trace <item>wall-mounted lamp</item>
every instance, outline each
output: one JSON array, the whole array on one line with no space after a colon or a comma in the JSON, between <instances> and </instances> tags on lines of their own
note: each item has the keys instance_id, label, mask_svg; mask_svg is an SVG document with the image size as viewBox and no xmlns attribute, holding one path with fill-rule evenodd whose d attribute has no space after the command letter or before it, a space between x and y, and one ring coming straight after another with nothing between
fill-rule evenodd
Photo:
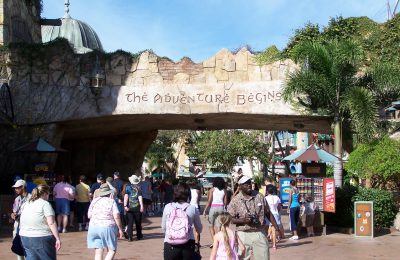
<instances>
[{"instance_id":1,"label":"wall-mounted lamp","mask_svg":"<svg viewBox=\"0 0 400 260\"><path fill-rule=\"evenodd\" d=\"M102 70L100 64L98 56L96 56L96 61L95 66L92 72L90 79L90 86L91 92L95 95L99 95L103 86L105 81L105 77L104 70Z\"/></svg>"}]
</instances>

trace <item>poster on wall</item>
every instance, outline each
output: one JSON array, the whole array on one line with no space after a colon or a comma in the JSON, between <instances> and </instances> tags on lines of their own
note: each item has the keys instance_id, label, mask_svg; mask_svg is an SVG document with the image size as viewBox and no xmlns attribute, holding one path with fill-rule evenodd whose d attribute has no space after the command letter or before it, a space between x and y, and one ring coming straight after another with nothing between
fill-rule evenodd
<instances>
[{"instance_id":1,"label":"poster on wall","mask_svg":"<svg viewBox=\"0 0 400 260\"><path fill-rule=\"evenodd\" d=\"M284 179L280 179L279 185L280 189L280 199L283 206L283 207L287 207L288 205L289 198L290 184L291 179L289 178L282 178Z\"/></svg>"},{"instance_id":2,"label":"poster on wall","mask_svg":"<svg viewBox=\"0 0 400 260\"><path fill-rule=\"evenodd\" d=\"M324 178L324 182L323 197L323 211L335 213L336 208L335 207L335 183L334 179L330 178Z\"/></svg>"},{"instance_id":3,"label":"poster on wall","mask_svg":"<svg viewBox=\"0 0 400 260\"><path fill-rule=\"evenodd\" d=\"M373 202L371 201L356 201L354 205L355 214L354 216L355 224L354 222L355 237L362 237L373 238L373 229L374 225L373 218Z\"/></svg>"}]
</instances>

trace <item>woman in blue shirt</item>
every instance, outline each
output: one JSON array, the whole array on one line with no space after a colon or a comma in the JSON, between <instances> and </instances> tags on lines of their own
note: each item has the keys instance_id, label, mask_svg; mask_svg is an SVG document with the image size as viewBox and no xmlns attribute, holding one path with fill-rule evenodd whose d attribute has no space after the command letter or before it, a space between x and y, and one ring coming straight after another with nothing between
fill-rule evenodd
<instances>
[{"instance_id":1,"label":"woman in blue shirt","mask_svg":"<svg viewBox=\"0 0 400 260\"><path fill-rule=\"evenodd\" d=\"M297 225L299 221L300 209L299 199L300 195L298 188L296 186L296 180L291 180L290 183L291 188L289 193L289 197L288 208L287 210L290 215L290 228L293 233L293 236L288 239L297 240L299 239L297 229Z\"/></svg>"}]
</instances>

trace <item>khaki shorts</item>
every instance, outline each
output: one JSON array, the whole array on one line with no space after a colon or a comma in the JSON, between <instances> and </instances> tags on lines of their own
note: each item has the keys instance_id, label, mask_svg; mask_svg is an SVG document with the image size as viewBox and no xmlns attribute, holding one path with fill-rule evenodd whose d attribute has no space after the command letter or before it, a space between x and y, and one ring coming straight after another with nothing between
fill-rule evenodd
<instances>
[{"instance_id":1,"label":"khaki shorts","mask_svg":"<svg viewBox=\"0 0 400 260\"><path fill-rule=\"evenodd\" d=\"M208 219L209 225L211 227L215 226L219 227L220 225L216 220L219 215L224 212L224 206L220 206L216 207L210 207Z\"/></svg>"}]
</instances>

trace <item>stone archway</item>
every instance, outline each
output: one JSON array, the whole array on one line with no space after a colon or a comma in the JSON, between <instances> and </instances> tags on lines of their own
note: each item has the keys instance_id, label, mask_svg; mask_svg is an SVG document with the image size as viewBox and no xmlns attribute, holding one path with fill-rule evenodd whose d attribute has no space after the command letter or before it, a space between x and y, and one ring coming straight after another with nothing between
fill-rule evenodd
<instances>
[{"instance_id":1,"label":"stone archway","mask_svg":"<svg viewBox=\"0 0 400 260\"><path fill-rule=\"evenodd\" d=\"M10 73L10 84L15 106L15 119L18 125L35 128L53 123L59 131L56 138L51 139L54 135L52 128L39 132L53 142L74 152L60 159L56 168L69 171L74 174L87 173L92 175L100 171L107 171L107 175L116 170L123 171L124 176L137 170L143 160L144 153L155 137L157 129L192 129L196 130L235 129L291 130L302 131L330 132L330 118L306 114L283 101L281 91L287 74L296 70L296 66L291 60L279 61L272 64L260 66L255 62L254 57L248 50L242 49L234 54L224 49L202 63L194 63L187 57L176 63L165 58L161 58L150 52L144 52L137 57L122 52L106 55L99 53L75 54L67 42L59 41L40 47L28 57L23 51L17 48L3 53L1 59L13 61L4 63ZM93 71L99 64L106 80L95 90L91 85Z\"/></svg>"}]
</instances>

